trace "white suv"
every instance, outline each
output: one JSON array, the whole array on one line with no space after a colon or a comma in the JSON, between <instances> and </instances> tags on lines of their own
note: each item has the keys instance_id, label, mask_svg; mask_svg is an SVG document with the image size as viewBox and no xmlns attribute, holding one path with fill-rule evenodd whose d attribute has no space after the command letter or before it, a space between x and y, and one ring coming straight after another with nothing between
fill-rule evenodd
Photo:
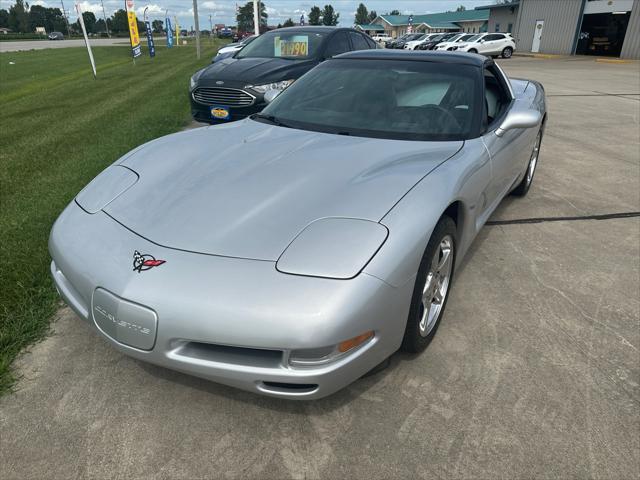
<instances>
[{"instance_id":1,"label":"white suv","mask_svg":"<svg viewBox=\"0 0 640 480\"><path fill-rule=\"evenodd\" d=\"M458 44L453 48L457 51L462 51L482 54L488 56L496 56L500 55L504 58L510 58L515 50L515 42L510 33L484 33L471 38L466 43Z\"/></svg>"}]
</instances>

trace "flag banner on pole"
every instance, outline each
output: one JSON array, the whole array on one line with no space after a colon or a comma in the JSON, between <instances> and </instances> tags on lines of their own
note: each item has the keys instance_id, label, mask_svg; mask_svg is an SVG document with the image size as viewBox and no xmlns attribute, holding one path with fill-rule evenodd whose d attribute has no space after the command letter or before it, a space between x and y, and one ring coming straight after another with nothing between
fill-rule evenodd
<instances>
[{"instance_id":1,"label":"flag banner on pole","mask_svg":"<svg viewBox=\"0 0 640 480\"><path fill-rule=\"evenodd\" d=\"M155 55L155 47L153 38L151 25L149 21L145 21L146 33L147 43L150 57L153 58Z\"/></svg>"},{"instance_id":2,"label":"flag banner on pole","mask_svg":"<svg viewBox=\"0 0 640 480\"><path fill-rule=\"evenodd\" d=\"M167 48L172 48L173 44L173 39L172 26L169 18L167 17L165 20L166 27L165 30L166 30Z\"/></svg>"},{"instance_id":3,"label":"flag banner on pole","mask_svg":"<svg viewBox=\"0 0 640 480\"><path fill-rule=\"evenodd\" d=\"M90 61L94 77L96 77L96 69L94 60L85 25L82 11L80 6L77 2L75 5L78 16L78 20L80 24L82 30Z\"/></svg>"},{"instance_id":4,"label":"flag banner on pole","mask_svg":"<svg viewBox=\"0 0 640 480\"><path fill-rule=\"evenodd\" d=\"M134 2L131 0L127 0L126 4L131 46L133 58L135 58L141 55L141 50L139 34L138 30L136 17L134 9Z\"/></svg>"},{"instance_id":5,"label":"flag banner on pole","mask_svg":"<svg viewBox=\"0 0 640 480\"><path fill-rule=\"evenodd\" d=\"M176 33L176 43L179 47L180 41L180 25L179 27L177 16L174 16L175 29Z\"/></svg>"},{"instance_id":6,"label":"flag banner on pole","mask_svg":"<svg viewBox=\"0 0 640 480\"><path fill-rule=\"evenodd\" d=\"M304 14L302 14L300 18L300 26L305 26L305 21Z\"/></svg>"},{"instance_id":7,"label":"flag banner on pole","mask_svg":"<svg viewBox=\"0 0 640 480\"><path fill-rule=\"evenodd\" d=\"M410 15L408 19L408 27L407 32L409 33L413 33L413 15Z\"/></svg>"}]
</instances>

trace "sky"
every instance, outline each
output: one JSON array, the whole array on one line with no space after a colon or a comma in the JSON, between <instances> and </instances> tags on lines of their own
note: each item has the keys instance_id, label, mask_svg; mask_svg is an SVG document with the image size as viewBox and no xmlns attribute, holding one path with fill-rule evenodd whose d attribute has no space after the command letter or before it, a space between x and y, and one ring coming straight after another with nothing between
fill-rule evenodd
<instances>
[{"instance_id":1,"label":"sky","mask_svg":"<svg viewBox=\"0 0 640 480\"><path fill-rule=\"evenodd\" d=\"M349 26L353 24L356 10L361 0L264 0L269 18L269 24L274 26L291 17L297 24L302 13L307 14L315 4L321 8L326 4L331 4L340 15L340 26ZM468 10L480 5L497 3L493 0L364 0L363 2L370 11L374 10L380 15L396 8L403 14L421 14L442 12L455 9L460 5L464 5ZM149 19L164 19L164 13L168 8L170 17L177 16L181 26L188 29L194 25L193 10L193 0L155 0L147 1L135 0L136 13L141 17L145 7L149 7L147 13ZM236 4L244 4L248 0L198 0L200 29L209 29L209 15L212 15L212 24L234 25ZM62 0L71 21L75 21L77 17L74 6L78 2L83 11L93 11L98 19L102 17L102 9L99 0L86 0L82 1ZM123 8L125 0L103 0L107 16L111 16L117 9ZM25 0L31 5L41 5L47 7L60 7L60 0ZM8 9L15 0L0 0L0 8Z\"/></svg>"}]
</instances>

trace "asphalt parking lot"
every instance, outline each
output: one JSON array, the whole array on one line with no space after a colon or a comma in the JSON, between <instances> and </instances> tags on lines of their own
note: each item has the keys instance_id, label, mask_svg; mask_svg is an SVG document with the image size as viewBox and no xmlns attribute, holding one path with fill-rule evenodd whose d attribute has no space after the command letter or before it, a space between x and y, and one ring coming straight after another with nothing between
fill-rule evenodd
<instances>
[{"instance_id":1,"label":"asphalt parking lot","mask_svg":"<svg viewBox=\"0 0 640 480\"><path fill-rule=\"evenodd\" d=\"M0 477L5 478L311 478L638 478L640 466L640 218L587 219L591 216L640 210L640 65L600 63L584 58L556 59L515 58L500 63L510 76L541 80L548 95L549 118L534 185L525 199L506 199L491 220L499 224L485 227L458 273L444 320L432 345L421 356L393 355L390 368L360 380L329 398L305 404L261 397L135 361L112 350L67 308L61 309L50 336L16 361L22 377L15 392L0 399ZM509 220L553 217L585 217L573 220L511 224Z\"/></svg>"}]
</instances>

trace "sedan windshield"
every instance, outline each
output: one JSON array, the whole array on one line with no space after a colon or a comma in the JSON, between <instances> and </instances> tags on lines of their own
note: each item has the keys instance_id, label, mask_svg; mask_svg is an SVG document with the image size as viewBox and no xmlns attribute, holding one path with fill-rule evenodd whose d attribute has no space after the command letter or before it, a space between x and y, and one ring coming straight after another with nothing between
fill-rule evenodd
<instances>
[{"instance_id":1,"label":"sedan windshield","mask_svg":"<svg viewBox=\"0 0 640 480\"><path fill-rule=\"evenodd\" d=\"M480 34L482 35L475 35L468 39L467 38L467 42L474 42L480 39L484 35Z\"/></svg>"},{"instance_id":2,"label":"sedan windshield","mask_svg":"<svg viewBox=\"0 0 640 480\"><path fill-rule=\"evenodd\" d=\"M274 30L258 37L236 54L235 58L284 58L296 60L302 60L316 57L323 39L326 33L317 32L288 30Z\"/></svg>"},{"instance_id":3,"label":"sedan windshield","mask_svg":"<svg viewBox=\"0 0 640 480\"><path fill-rule=\"evenodd\" d=\"M345 135L408 140L460 140L468 138L475 131L474 126L479 123L479 70L473 66L428 62L384 60L336 59L325 62L305 75L281 94L253 119L293 128Z\"/></svg>"}]
</instances>

